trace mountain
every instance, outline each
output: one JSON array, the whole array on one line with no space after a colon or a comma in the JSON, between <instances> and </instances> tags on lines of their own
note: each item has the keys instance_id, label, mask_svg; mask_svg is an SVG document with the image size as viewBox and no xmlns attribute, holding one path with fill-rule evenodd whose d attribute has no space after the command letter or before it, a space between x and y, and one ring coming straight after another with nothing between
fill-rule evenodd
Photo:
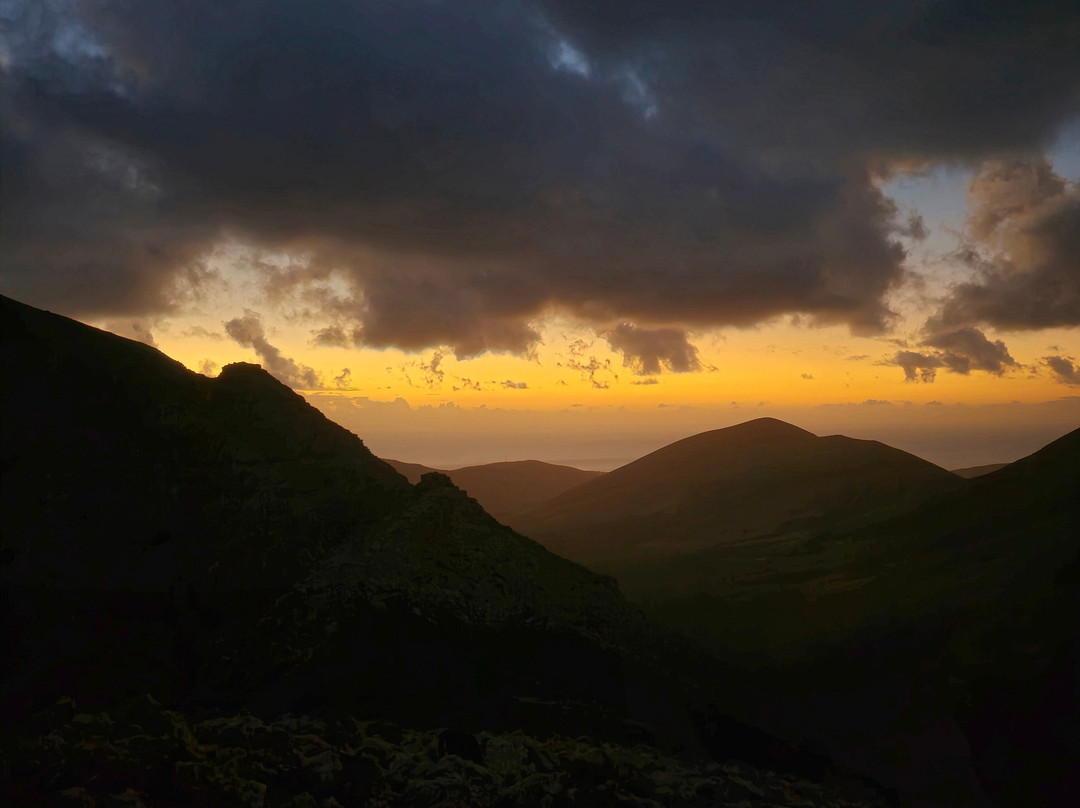
<instances>
[{"instance_id":1,"label":"mountain","mask_svg":"<svg viewBox=\"0 0 1080 808\"><path fill-rule=\"evenodd\" d=\"M769 417L683 439L560 495L517 518L514 526L562 555L611 571L630 563L773 535L836 529L870 521L900 511L962 486L960 478L923 460L877 442L838 436L822 437Z\"/></svg>"},{"instance_id":2,"label":"mountain","mask_svg":"<svg viewBox=\"0 0 1080 808\"><path fill-rule=\"evenodd\" d=\"M229 364L215 380L192 373L157 350L3 299L3 372L19 386L6 385L3 400L3 580L12 608L4 694L7 705L30 690L74 686L107 697L154 673L141 663L120 671L83 666L75 634L92 625L101 649L142 639L153 667L177 673L189 667L181 681L155 683L171 699L193 698L209 690L245 699L267 699L269 676L281 705L318 694L290 693L281 683L341 642L390 642L393 635L375 639L387 626L418 622L417 637L452 624L475 645L478 634L509 631L555 653L572 640L598 659L632 643L642 620L608 579L588 572L501 526L443 475L428 474L416 487L371 453L359 438L329 420L256 365ZM58 609L70 624L31 632L17 622L59 619ZM363 666L379 687L397 687L371 660ZM427 662L425 676L447 667L449 656ZM415 654L436 653L426 639L417 639ZM375 690L363 699L391 699Z\"/></svg>"},{"instance_id":3,"label":"mountain","mask_svg":"<svg viewBox=\"0 0 1080 808\"><path fill-rule=\"evenodd\" d=\"M704 793L735 798L793 787L751 767L720 774L716 761L782 759L822 775L828 761L729 716L737 673L648 621L621 595L612 579L588 571L499 524L443 474L425 474L415 486L369 452L358 437L330 421L256 365L230 364L214 380L192 373L154 349L0 298L0 358L7 383L2 393L2 629L0 787L13 803L306 805L311 804L427 804L528 805L557 800L610 801L609 780L627 800L695 804ZM651 778L666 750L683 755L659 782ZM567 750L551 739L578 738Z\"/></svg>"},{"instance_id":4,"label":"mountain","mask_svg":"<svg viewBox=\"0 0 1080 808\"><path fill-rule=\"evenodd\" d=\"M518 515L578 485L601 476L602 472L585 470L533 460L524 460L484 464L443 471L456 485L478 501L487 511L504 523L514 527ZM420 465L387 459L389 464L415 484L424 473L436 470Z\"/></svg>"},{"instance_id":5,"label":"mountain","mask_svg":"<svg viewBox=\"0 0 1080 808\"><path fill-rule=\"evenodd\" d=\"M643 566L620 573L620 584L643 597L648 613L722 655L740 654L756 659L756 689L746 695L761 722L771 715L773 732L803 731L837 757L854 756L883 777L898 758L913 761L908 772L894 772L901 791L931 788L914 782L926 768L943 772L935 805L977 788L993 805L1067 805L1080 785L1073 763L1080 758L1080 432L1075 430L1035 453L904 514L842 532L787 538L744 549L735 546L710 548L665 566ZM682 582L683 589L653 587L656 578Z\"/></svg>"},{"instance_id":6,"label":"mountain","mask_svg":"<svg viewBox=\"0 0 1080 808\"><path fill-rule=\"evenodd\" d=\"M997 471L1009 464L1003 463L996 463L970 467L952 469L952 473L957 475L966 479L971 479Z\"/></svg>"}]
</instances>

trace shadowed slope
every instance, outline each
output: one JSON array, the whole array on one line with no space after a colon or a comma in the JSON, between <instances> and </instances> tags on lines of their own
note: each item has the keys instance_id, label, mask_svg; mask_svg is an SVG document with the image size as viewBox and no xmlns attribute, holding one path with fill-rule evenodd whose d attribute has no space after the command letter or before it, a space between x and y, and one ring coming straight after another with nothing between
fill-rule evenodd
<instances>
[{"instance_id":1,"label":"shadowed slope","mask_svg":"<svg viewBox=\"0 0 1080 808\"><path fill-rule=\"evenodd\" d=\"M1070 805L1079 782L1073 764L1080 751L1080 429L1029 456L908 513L847 532L767 544L744 558L734 546L688 555L681 566L647 567L620 573L620 582L649 593L648 612L720 654L753 654L764 668L757 684L759 719L771 714L775 732L801 730L840 756L860 757L884 779L897 758L914 759L945 772L937 804L950 804L942 795L967 793L974 775L995 805ZM919 763L893 774L901 790L932 788ZM683 591L650 589L658 575L683 583ZM712 575L695 577L694 570L710 570ZM958 765L970 756L971 770Z\"/></svg>"},{"instance_id":2,"label":"shadowed slope","mask_svg":"<svg viewBox=\"0 0 1080 808\"><path fill-rule=\"evenodd\" d=\"M623 600L611 580L594 575L504 528L441 475L430 475L415 488L370 452L356 436L332 422L256 365L229 365L213 380L188 371L156 350L5 299L3 305L3 373L21 384L3 395L4 524L3 580L8 589L9 697L25 686L41 692L51 684L121 694L138 679L159 692L177 687L201 698L242 697L265 688L297 664L313 675L311 659L325 659L342 635L351 643L372 643L422 669L431 638L395 645L383 629L416 620L418 636L436 636L435 626L457 624L476 655L499 655L498 644L486 648L474 632L503 631L531 622L537 654L556 633L574 637L585 657L627 649L640 625L640 615ZM138 638L144 643L145 663L114 672L97 653ZM406 676L388 678L369 664L350 673L369 677L375 702L393 688L422 703ZM301 682L288 699L326 698ZM178 654L189 656L183 684L173 680ZM93 623L96 648L88 648L76 636ZM328 612L317 606L330 592L336 607ZM431 670L453 666L451 652ZM279 641L268 642L270 625L277 626ZM381 629L369 616L386 613Z\"/></svg>"}]
</instances>

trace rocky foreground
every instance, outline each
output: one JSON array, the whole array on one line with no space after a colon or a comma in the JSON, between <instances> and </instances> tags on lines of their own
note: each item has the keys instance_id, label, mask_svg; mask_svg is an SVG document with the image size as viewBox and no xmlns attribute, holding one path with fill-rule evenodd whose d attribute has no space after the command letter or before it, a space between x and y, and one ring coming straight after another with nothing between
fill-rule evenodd
<instances>
[{"instance_id":1,"label":"rocky foreground","mask_svg":"<svg viewBox=\"0 0 1080 808\"><path fill-rule=\"evenodd\" d=\"M347 716L331 720L285 715L266 722L248 713L200 718L165 709L150 697L141 697L110 712L82 713L71 699L64 699L34 717L18 738L5 743L0 783L7 805L122 806L247 806L251 808L336 808L348 806L484 807L599 806L786 806L872 808L886 803L853 782L817 784L732 761L722 763L674 756L643 744L628 746L557 735L542 739L518 732L470 734L459 730L411 730L386 721L360 721Z\"/></svg>"}]
</instances>

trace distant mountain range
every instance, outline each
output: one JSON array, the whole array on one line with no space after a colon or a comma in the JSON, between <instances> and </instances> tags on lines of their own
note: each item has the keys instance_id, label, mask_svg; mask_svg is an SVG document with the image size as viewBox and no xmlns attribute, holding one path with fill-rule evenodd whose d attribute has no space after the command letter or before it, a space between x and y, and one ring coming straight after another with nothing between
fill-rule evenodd
<instances>
[{"instance_id":1,"label":"distant mountain range","mask_svg":"<svg viewBox=\"0 0 1080 808\"><path fill-rule=\"evenodd\" d=\"M611 572L630 563L769 536L837 530L885 518L963 486L959 477L919 458L880 443L837 436L822 437L772 418L763 418L678 441L515 516L514 527L563 555Z\"/></svg>"},{"instance_id":2,"label":"distant mountain range","mask_svg":"<svg viewBox=\"0 0 1080 808\"><path fill-rule=\"evenodd\" d=\"M501 462L471 466L450 470L434 469L418 464L388 459L385 461L413 483L418 482L423 474L438 471L447 475L456 485L478 501L486 511L505 523L512 525L519 512L533 508L572 488L602 475L602 472L585 470L533 460Z\"/></svg>"}]
</instances>

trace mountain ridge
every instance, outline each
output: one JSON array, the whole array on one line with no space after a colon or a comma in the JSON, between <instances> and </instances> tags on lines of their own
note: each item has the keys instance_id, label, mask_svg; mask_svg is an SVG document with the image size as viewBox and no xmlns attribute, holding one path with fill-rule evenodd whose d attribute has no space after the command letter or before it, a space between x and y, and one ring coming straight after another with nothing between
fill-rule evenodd
<instances>
[{"instance_id":1,"label":"mountain ridge","mask_svg":"<svg viewBox=\"0 0 1080 808\"><path fill-rule=\"evenodd\" d=\"M960 478L922 459L875 441L858 440L838 435L822 437L775 419L761 419L685 438L564 493L519 516L514 526L563 554L610 571L626 560L686 551L840 521L853 523L912 506L964 484Z\"/></svg>"}]
</instances>

